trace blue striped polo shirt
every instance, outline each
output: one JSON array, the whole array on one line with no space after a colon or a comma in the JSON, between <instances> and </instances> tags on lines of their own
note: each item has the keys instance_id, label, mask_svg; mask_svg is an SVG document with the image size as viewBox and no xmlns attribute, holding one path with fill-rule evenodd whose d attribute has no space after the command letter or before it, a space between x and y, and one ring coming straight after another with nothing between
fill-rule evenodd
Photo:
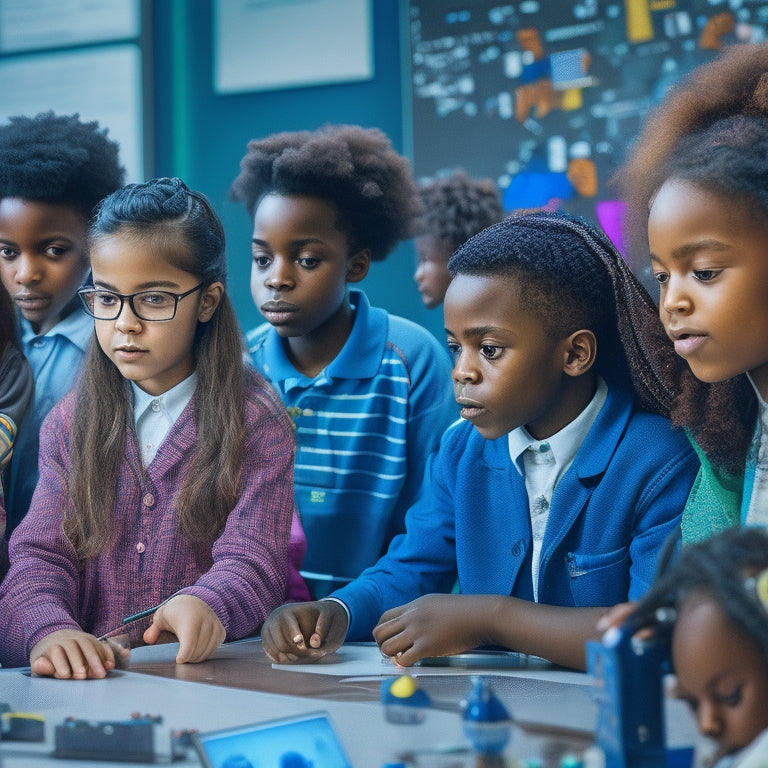
<instances>
[{"instance_id":1,"label":"blue striped polo shirt","mask_svg":"<svg viewBox=\"0 0 768 768\"><path fill-rule=\"evenodd\" d=\"M353 578L379 558L394 535L404 530L404 515L420 486L428 453L436 449L446 427L459 416L453 394L450 357L430 332L414 323L371 306L362 291L349 292L356 315L350 335L337 357L316 377L308 378L294 368L275 329L265 323L247 334L252 362L277 389L296 427L297 449L294 477L296 501L309 546L302 571L317 597Z\"/></svg>"}]
</instances>

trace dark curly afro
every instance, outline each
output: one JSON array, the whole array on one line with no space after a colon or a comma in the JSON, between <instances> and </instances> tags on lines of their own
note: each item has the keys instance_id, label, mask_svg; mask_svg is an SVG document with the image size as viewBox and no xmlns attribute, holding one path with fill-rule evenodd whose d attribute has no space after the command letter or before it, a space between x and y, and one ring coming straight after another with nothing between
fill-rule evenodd
<instances>
[{"instance_id":1,"label":"dark curly afro","mask_svg":"<svg viewBox=\"0 0 768 768\"><path fill-rule=\"evenodd\" d=\"M119 145L107 137L108 129L100 129L98 122L82 122L77 114L67 116L46 112L33 117L23 116L12 116L7 124L0 126L0 198L15 197L50 203L62 203L74 206L88 218L99 201L123 185L125 172L119 161Z\"/></svg>"},{"instance_id":2,"label":"dark curly afro","mask_svg":"<svg viewBox=\"0 0 768 768\"><path fill-rule=\"evenodd\" d=\"M243 202L252 218L261 199L269 193L318 197L331 203L338 212L337 227L348 233L353 251L370 248L372 260L384 260L399 241L411 238L415 232L416 218L421 209L417 186L413 178L409 161L395 151L386 135L380 130L348 125L326 125L315 131L284 132L248 142L248 152L240 162L241 171L229 190L231 198Z\"/></svg>"}]
</instances>

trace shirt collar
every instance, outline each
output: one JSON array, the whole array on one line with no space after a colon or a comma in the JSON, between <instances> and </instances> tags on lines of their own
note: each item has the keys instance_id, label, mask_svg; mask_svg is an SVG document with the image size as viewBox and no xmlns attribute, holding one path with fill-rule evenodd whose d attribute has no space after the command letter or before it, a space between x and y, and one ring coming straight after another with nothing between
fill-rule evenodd
<instances>
[{"instance_id":1,"label":"shirt collar","mask_svg":"<svg viewBox=\"0 0 768 768\"><path fill-rule=\"evenodd\" d=\"M285 351L283 339L276 333L268 333L264 343L265 364L270 380L278 384L284 393L296 386L309 386L329 381L334 378L369 378L374 376L379 368L384 351L387 335L387 315L385 311L371 306L367 297L362 291L350 290L350 303L354 310L354 320L350 334L338 355L315 379L310 379L297 371L290 361Z\"/></svg>"},{"instance_id":2,"label":"shirt collar","mask_svg":"<svg viewBox=\"0 0 768 768\"><path fill-rule=\"evenodd\" d=\"M555 434L545 440L539 441L533 438L522 425L508 434L508 442L510 458L520 474L524 476L523 454L530 446L535 450L540 450L542 445L548 445L558 467L564 467L572 461L598 415L607 397L608 390L605 381L598 375L596 391L592 399L583 411L572 421Z\"/></svg>"},{"instance_id":3,"label":"shirt collar","mask_svg":"<svg viewBox=\"0 0 768 768\"><path fill-rule=\"evenodd\" d=\"M197 375L195 371L191 375L160 396L154 396L143 390L132 381L130 381L134 399L134 424L138 423L139 419L154 402L158 401L164 410L169 414L171 423L175 422L191 399L194 393L197 381Z\"/></svg>"},{"instance_id":4,"label":"shirt collar","mask_svg":"<svg viewBox=\"0 0 768 768\"><path fill-rule=\"evenodd\" d=\"M42 337L51 338L58 336L65 337L85 352L94 330L93 319L81 307L77 307L45 333ZM21 340L24 345L29 345L36 338L41 336L35 333L29 321L21 315L20 320Z\"/></svg>"}]
</instances>

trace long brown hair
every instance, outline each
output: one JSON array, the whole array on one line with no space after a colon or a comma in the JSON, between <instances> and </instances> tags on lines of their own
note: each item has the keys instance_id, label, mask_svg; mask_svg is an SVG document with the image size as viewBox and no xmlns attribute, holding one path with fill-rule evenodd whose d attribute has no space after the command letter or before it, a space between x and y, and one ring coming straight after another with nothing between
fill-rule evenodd
<instances>
[{"instance_id":1,"label":"long brown hair","mask_svg":"<svg viewBox=\"0 0 768 768\"><path fill-rule=\"evenodd\" d=\"M244 413L246 379L241 332L232 305L225 292L210 321L198 324L194 345L197 384L194 397L194 411L197 439L191 466L176 495L178 526L184 534L195 541L212 541L221 530L238 497L245 440ZM132 420L132 399L130 386L92 337L83 372L78 386L71 442L72 471L68 483L74 511L64 519L64 530L80 558L95 557L110 545L119 474L125 458L127 434ZM226 280L225 239L222 224L204 196L188 189L180 179L157 179L142 184L128 185L103 200L98 209L90 230L91 241L124 229L161 244L160 250L174 265L198 277L205 285Z\"/></svg>"}]
</instances>

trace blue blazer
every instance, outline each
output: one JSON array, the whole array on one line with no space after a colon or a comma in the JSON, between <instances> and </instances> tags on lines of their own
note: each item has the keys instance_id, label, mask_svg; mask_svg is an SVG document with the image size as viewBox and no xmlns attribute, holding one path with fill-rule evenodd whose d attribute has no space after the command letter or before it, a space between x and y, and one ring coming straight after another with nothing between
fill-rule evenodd
<instances>
[{"instance_id":1,"label":"blue blazer","mask_svg":"<svg viewBox=\"0 0 768 768\"><path fill-rule=\"evenodd\" d=\"M668 420L639 410L629 393L609 387L608 397L567 472L555 488L540 556L538 594L540 603L567 606L608 606L639 598L652 583L660 547L677 525L700 463L682 430L674 430ZM462 593L511 595L532 600L531 552L532 540L528 500L524 480L510 459L506 435L492 441L483 438L469 422L458 422L446 431L439 450L431 457L419 495L406 516L407 531L394 539L387 553L349 585L333 593L349 607L351 616L348 640L367 639L383 612L429 593L450 592L457 578Z\"/></svg>"}]
</instances>

